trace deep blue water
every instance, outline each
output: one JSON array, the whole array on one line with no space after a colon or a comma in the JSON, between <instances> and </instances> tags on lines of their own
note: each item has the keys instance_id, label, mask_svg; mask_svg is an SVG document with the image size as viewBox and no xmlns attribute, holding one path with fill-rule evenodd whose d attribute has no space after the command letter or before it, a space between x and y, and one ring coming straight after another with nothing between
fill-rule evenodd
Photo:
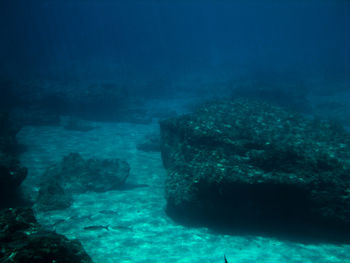
<instances>
[{"instance_id":1,"label":"deep blue water","mask_svg":"<svg viewBox=\"0 0 350 263\"><path fill-rule=\"evenodd\" d=\"M183 1L116 1L69 0L61 1L1 1L1 39L0 43L1 75L37 75L80 78L93 75L99 78L110 78L116 74L111 68L117 64L124 69L118 72L125 75L135 72L167 78L198 71L224 68L236 73L247 72L254 77L259 74L271 79L278 74L292 81L320 75L328 79L343 79L348 77L350 72L350 36L349 32L350 20L350 2L346 1Z\"/></svg>"}]
</instances>

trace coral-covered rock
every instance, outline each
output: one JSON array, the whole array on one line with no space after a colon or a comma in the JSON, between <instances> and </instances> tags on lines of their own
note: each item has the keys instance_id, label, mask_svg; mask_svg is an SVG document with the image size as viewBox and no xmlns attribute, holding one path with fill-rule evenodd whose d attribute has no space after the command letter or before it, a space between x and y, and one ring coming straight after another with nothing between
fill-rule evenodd
<instances>
[{"instance_id":1,"label":"coral-covered rock","mask_svg":"<svg viewBox=\"0 0 350 263\"><path fill-rule=\"evenodd\" d=\"M1 249L0 254L0 261L4 262L25 263L29 262L36 263L48 262L75 263L89 263L93 261L85 251L79 241L73 240L68 240L65 236L49 231L44 230L36 221L31 209L27 208L19 208L17 209L8 209L0 211L0 245Z\"/></svg>"},{"instance_id":2,"label":"coral-covered rock","mask_svg":"<svg viewBox=\"0 0 350 263\"><path fill-rule=\"evenodd\" d=\"M103 192L119 189L124 183L129 175L130 168L128 163L119 159L89 159L85 160L77 153L71 153L63 158L62 162L49 167L43 176L37 201L37 207L45 210L62 209L70 206L71 202L71 195L77 193L83 193L88 191Z\"/></svg>"},{"instance_id":3,"label":"coral-covered rock","mask_svg":"<svg viewBox=\"0 0 350 263\"><path fill-rule=\"evenodd\" d=\"M161 128L162 158L168 173L166 185L166 196L168 203L168 209L188 215L214 219L230 223L241 222L256 224L265 223L272 224L286 222L290 223L305 222L316 225L350 226L350 135L341 127L330 123L307 119L300 115L263 103L244 100L220 101L206 104L192 114L166 120L160 123Z\"/></svg>"}]
</instances>

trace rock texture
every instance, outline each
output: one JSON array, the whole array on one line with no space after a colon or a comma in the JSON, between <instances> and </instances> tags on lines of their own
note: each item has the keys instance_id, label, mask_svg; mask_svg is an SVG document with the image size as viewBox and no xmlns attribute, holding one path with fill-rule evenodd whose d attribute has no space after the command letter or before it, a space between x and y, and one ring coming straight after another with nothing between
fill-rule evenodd
<instances>
[{"instance_id":1,"label":"rock texture","mask_svg":"<svg viewBox=\"0 0 350 263\"><path fill-rule=\"evenodd\" d=\"M68 240L65 236L57 234L53 232L44 230L36 221L33 213L30 208L23 208L11 209L11 208L0 211L0 262L27 263L27 262L38 263L48 262L65 263L90 263L92 261L81 245L79 241L73 240Z\"/></svg>"},{"instance_id":2,"label":"rock texture","mask_svg":"<svg viewBox=\"0 0 350 263\"><path fill-rule=\"evenodd\" d=\"M104 192L120 188L124 183L129 175L130 168L128 163L119 159L106 159L102 160L96 159L84 159L77 153L71 153L63 158L62 162L49 167L42 177L39 193L36 206L40 209L45 210L50 210L63 209L69 207L72 203L72 194L82 193L89 191L100 192Z\"/></svg>"},{"instance_id":3,"label":"rock texture","mask_svg":"<svg viewBox=\"0 0 350 263\"><path fill-rule=\"evenodd\" d=\"M305 223L349 227L350 223L350 135L338 125L305 117L264 103L245 100L209 102L192 114L166 120L160 123L161 130L162 158L168 173L166 184L166 196L168 203L168 209L182 214L213 219L230 223L240 222L256 224L265 223L273 225L277 223Z\"/></svg>"},{"instance_id":4,"label":"rock texture","mask_svg":"<svg viewBox=\"0 0 350 263\"><path fill-rule=\"evenodd\" d=\"M73 204L73 198L72 193L68 192L69 191L64 190L64 183L57 178L46 178L41 181L38 195L35 207L42 211L59 210L65 209L69 207Z\"/></svg>"},{"instance_id":5,"label":"rock texture","mask_svg":"<svg viewBox=\"0 0 350 263\"><path fill-rule=\"evenodd\" d=\"M16 135L20 128L12 123L6 113L0 113L0 206L1 208L13 206L21 203L19 191L19 187L25 178L27 174L27 168L21 167L17 156L18 148L18 144L16 139Z\"/></svg>"}]
</instances>

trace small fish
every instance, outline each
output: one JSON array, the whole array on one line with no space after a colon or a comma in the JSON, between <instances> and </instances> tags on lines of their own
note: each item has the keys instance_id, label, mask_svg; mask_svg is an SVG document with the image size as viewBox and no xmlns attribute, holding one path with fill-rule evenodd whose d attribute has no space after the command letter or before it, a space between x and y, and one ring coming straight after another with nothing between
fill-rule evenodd
<instances>
[{"instance_id":1,"label":"small fish","mask_svg":"<svg viewBox=\"0 0 350 263\"><path fill-rule=\"evenodd\" d=\"M109 225L94 225L85 227L84 226L84 230L89 230L93 231L100 230L104 229L109 231Z\"/></svg>"},{"instance_id":2,"label":"small fish","mask_svg":"<svg viewBox=\"0 0 350 263\"><path fill-rule=\"evenodd\" d=\"M226 256L224 254L224 257L225 263L228 263Z\"/></svg>"},{"instance_id":3,"label":"small fish","mask_svg":"<svg viewBox=\"0 0 350 263\"><path fill-rule=\"evenodd\" d=\"M91 220L92 216L93 215L84 215L82 216L78 214L76 215L71 216L70 215L69 220L80 220L87 219Z\"/></svg>"},{"instance_id":4,"label":"small fish","mask_svg":"<svg viewBox=\"0 0 350 263\"><path fill-rule=\"evenodd\" d=\"M118 214L118 211L114 210L103 210L99 211L99 213L108 215L109 214L113 215L111 214L115 215Z\"/></svg>"},{"instance_id":5,"label":"small fish","mask_svg":"<svg viewBox=\"0 0 350 263\"><path fill-rule=\"evenodd\" d=\"M110 227L114 230L126 230L130 231L133 229L131 227L120 225L114 225L116 226L112 226Z\"/></svg>"}]
</instances>

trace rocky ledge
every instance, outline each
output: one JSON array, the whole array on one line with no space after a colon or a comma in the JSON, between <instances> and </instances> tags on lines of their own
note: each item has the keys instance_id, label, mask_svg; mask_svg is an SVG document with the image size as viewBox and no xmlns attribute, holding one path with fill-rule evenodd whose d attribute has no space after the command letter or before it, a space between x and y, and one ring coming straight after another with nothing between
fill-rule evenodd
<instances>
[{"instance_id":1,"label":"rocky ledge","mask_svg":"<svg viewBox=\"0 0 350 263\"><path fill-rule=\"evenodd\" d=\"M21 208L11 209L0 210L0 262L25 263L29 262L36 263L48 262L65 263L92 263L91 259L85 251L79 241L73 240L68 240L65 236L43 229L36 221L33 213L30 208Z\"/></svg>"},{"instance_id":2,"label":"rocky ledge","mask_svg":"<svg viewBox=\"0 0 350 263\"><path fill-rule=\"evenodd\" d=\"M349 231L350 221L350 136L342 127L334 123L308 118L265 103L240 99L233 101L218 101L206 104L191 114L165 120L160 123L162 159L168 174L166 184L167 210L174 215L194 218L198 221L206 220L239 226L243 224L251 226L269 225L274 228L278 225L286 226L306 224L308 229L312 226L333 227Z\"/></svg>"}]
</instances>

